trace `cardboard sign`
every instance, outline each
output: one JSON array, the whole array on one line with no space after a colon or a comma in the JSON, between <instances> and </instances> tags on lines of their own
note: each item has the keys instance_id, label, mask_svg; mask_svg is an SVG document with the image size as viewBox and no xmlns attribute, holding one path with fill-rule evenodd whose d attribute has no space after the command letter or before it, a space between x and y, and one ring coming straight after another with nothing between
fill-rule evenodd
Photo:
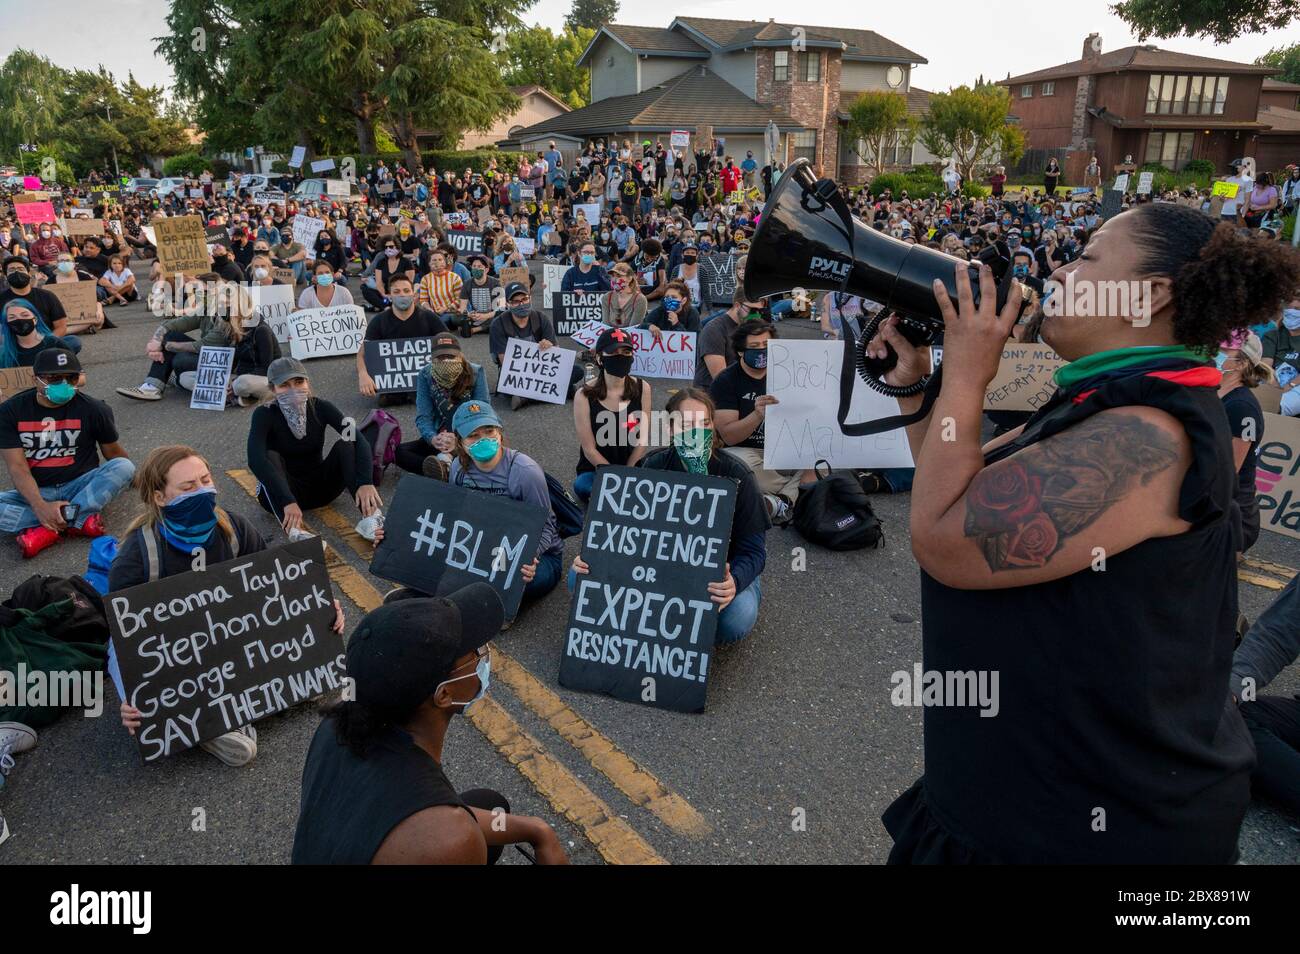
<instances>
[{"instance_id":1,"label":"cardboard sign","mask_svg":"<svg viewBox=\"0 0 1300 954\"><path fill-rule=\"evenodd\" d=\"M262 324L266 324L279 343L288 344L290 339L289 324L295 305L291 269L289 273L288 284L259 285L250 283L247 288L255 314Z\"/></svg>"},{"instance_id":2,"label":"cardboard sign","mask_svg":"<svg viewBox=\"0 0 1300 954\"><path fill-rule=\"evenodd\" d=\"M272 274L273 279L279 282L283 282L291 288L296 285L297 278L292 268L273 267Z\"/></svg>"},{"instance_id":3,"label":"cardboard sign","mask_svg":"<svg viewBox=\"0 0 1300 954\"><path fill-rule=\"evenodd\" d=\"M34 201L19 203L15 199L15 211L19 223L26 225L35 225L43 223L53 223L57 218L52 201Z\"/></svg>"},{"instance_id":4,"label":"cardboard sign","mask_svg":"<svg viewBox=\"0 0 1300 954\"><path fill-rule=\"evenodd\" d=\"M99 237L105 233L104 220L91 218L80 218L75 217L59 220L65 236L71 237L80 236L92 236Z\"/></svg>"},{"instance_id":5,"label":"cardboard sign","mask_svg":"<svg viewBox=\"0 0 1300 954\"><path fill-rule=\"evenodd\" d=\"M479 228L484 228L492 216L491 208L484 206L476 209L474 213L475 219Z\"/></svg>"},{"instance_id":6,"label":"cardboard sign","mask_svg":"<svg viewBox=\"0 0 1300 954\"><path fill-rule=\"evenodd\" d=\"M146 763L179 752L343 686L345 658L342 638L330 630L335 613L321 539L315 538L230 560L198 572L183 573L114 593L106 598L113 650L125 689L125 699L144 714L136 738Z\"/></svg>"},{"instance_id":7,"label":"cardboard sign","mask_svg":"<svg viewBox=\"0 0 1300 954\"><path fill-rule=\"evenodd\" d=\"M507 286L513 282L518 282L531 289L529 269L525 266L514 266L501 269L499 273L499 281L502 287Z\"/></svg>"},{"instance_id":8,"label":"cardboard sign","mask_svg":"<svg viewBox=\"0 0 1300 954\"><path fill-rule=\"evenodd\" d=\"M559 684L571 689L605 693L621 700L684 712L701 712L705 707L708 678L719 612L708 591L708 583L724 580L737 492L736 484L727 478L608 465L597 470L579 549L591 572L577 576L559 670Z\"/></svg>"},{"instance_id":9,"label":"cardboard sign","mask_svg":"<svg viewBox=\"0 0 1300 954\"><path fill-rule=\"evenodd\" d=\"M1264 413L1263 438L1259 445L1256 460L1256 498L1260 513L1260 528L1300 540L1300 419L1271 413Z\"/></svg>"},{"instance_id":10,"label":"cardboard sign","mask_svg":"<svg viewBox=\"0 0 1300 954\"><path fill-rule=\"evenodd\" d=\"M572 336L581 329L593 323L600 324L602 319L602 303L603 293L597 292L569 291L555 291L550 299L553 324L557 335L564 336Z\"/></svg>"},{"instance_id":11,"label":"cardboard sign","mask_svg":"<svg viewBox=\"0 0 1300 954\"><path fill-rule=\"evenodd\" d=\"M158 258L165 273L186 272L206 272L210 266L203 221L198 215L162 217L155 221L153 227L155 233Z\"/></svg>"},{"instance_id":12,"label":"cardboard sign","mask_svg":"<svg viewBox=\"0 0 1300 954\"><path fill-rule=\"evenodd\" d=\"M305 159L306 147L302 145L296 145L293 148L290 160L288 162L289 168L301 168Z\"/></svg>"},{"instance_id":13,"label":"cardboard sign","mask_svg":"<svg viewBox=\"0 0 1300 954\"><path fill-rule=\"evenodd\" d=\"M1220 196L1226 199L1234 199L1238 196L1239 187L1238 183L1223 181L1217 181L1213 183L1211 191L1211 196Z\"/></svg>"},{"instance_id":14,"label":"cardboard sign","mask_svg":"<svg viewBox=\"0 0 1300 954\"><path fill-rule=\"evenodd\" d=\"M572 350L556 346L543 350L535 343L511 337L507 342L497 384L498 392L555 404L566 403L571 374L577 354Z\"/></svg>"},{"instance_id":15,"label":"cardboard sign","mask_svg":"<svg viewBox=\"0 0 1300 954\"><path fill-rule=\"evenodd\" d=\"M74 320L94 319L98 316L96 289L96 282L88 280L80 280L73 282L48 282L43 288L59 299L68 318Z\"/></svg>"},{"instance_id":16,"label":"cardboard sign","mask_svg":"<svg viewBox=\"0 0 1300 954\"><path fill-rule=\"evenodd\" d=\"M515 244L522 256L529 257L535 253L536 247L535 239L528 237L521 237L517 236L515 239Z\"/></svg>"},{"instance_id":17,"label":"cardboard sign","mask_svg":"<svg viewBox=\"0 0 1300 954\"><path fill-rule=\"evenodd\" d=\"M20 367L0 369L0 401L6 400L21 391L34 387L34 375L31 367L21 366Z\"/></svg>"},{"instance_id":18,"label":"cardboard sign","mask_svg":"<svg viewBox=\"0 0 1300 954\"><path fill-rule=\"evenodd\" d=\"M300 360L340 355L355 355L364 338L367 322L363 309L356 305L337 305L328 307L308 309L292 313L289 317L289 340L292 356Z\"/></svg>"},{"instance_id":19,"label":"cardboard sign","mask_svg":"<svg viewBox=\"0 0 1300 954\"><path fill-rule=\"evenodd\" d=\"M1139 172L1138 181L1138 185L1136 191L1137 194L1150 194L1152 190L1154 176L1154 172L1150 171Z\"/></svg>"},{"instance_id":20,"label":"cardboard sign","mask_svg":"<svg viewBox=\"0 0 1300 954\"><path fill-rule=\"evenodd\" d=\"M306 249L314 249L319 234L326 227L325 219L308 216L300 213L295 215L292 221L292 227L293 241L299 243Z\"/></svg>"},{"instance_id":21,"label":"cardboard sign","mask_svg":"<svg viewBox=\"0 0 1300 954\"><path fill-rule=\"evenodd\" d=\"M1048 345L1014 342L1008 342L1003 351L997 374L986 390L984 410L1036 411L1048 402L1057 389L1053 379L1054 372L1066 363Z\"/></svg>"},{"instance_id":22,"label":"cardboard sign","mask_svg":"<svg viewBox=\"0 0 1300 954\"><path fill-rule=\"evenodd\" d=\"M339 197L346 198L351 196L350 181L342 179L326 179L326 194L332 197Z\"/></svg>"},{"instance_id":23,"label":"cardboard sign","mask_svg":"<svg viewBox=\"0 0 1300 954\"><path fill-rule=\"evenodd\" d=\"M458 230L449 230L446 234L446 241L457 250L459 257L463 258L470 254L483 252L483 233Z\"/></svg>"},{"instance_id":24,"label":"cardboard sign","mask_svg":"<svg viewBox=\"0 0 1300 954\"><path fill-rule=\"evenodd\" d=\"M373 378L377 393L405 393L414 392L416 388L416 379L421 369L430 363L433 339L428 337L380 340L366 340L364 357L367 373Z\"/></svg>"},{"instance_id":25,"label":"cardboard sign","mask_svg":"<svg viewBox=\"0 0 1300 954\"><path fill-rule=\"evenodd\" d=\"M331 158L312 161L310 165L313 172L321 172L331 170L335 168L335 161Z\"/></svg>"},{"instance_id":26,"label":"cardboard sign","mask_svg":"<svg viewBox=\"0 0 1300 954\"><path fill-rule=\"evenodd\" d=\"M376 187L376 192L381 195L388 195L394 192L394 185L390 182L381 182Z\"/></svg>"},{"instance_id":27,"label":"cardboard sign","mask_svg":"<svg viewBox=\"0 0 1300 954\"><path fill-rule=\"evenodd\" d=\"M287 194L280 190L259 190L252 193L252 198L253 202L263 207L274 204L283 206L287 200Z\"/></svg>"},{"instance_id":28,"label":"cardboard sign","mask_svg":"<svg viewBox=\"0 0 1300 954\"><path fill-rule=\"evenodd\" d=\"M728 254L713 254L700 257L697 264L702 302L707 305L731 306L737 283L735 272L735 256Z\"/></svg>"},{"instance_id":29,"label":"cardboard sign","mask_svg":"<svg viewBox=\"0 0 1300 954\"><path fill-rule=\"evenodd\" d=\"M767 393L778 398L778 403L768 407L765 424L764 468L773 469L806 469L825 458L833 469L857 467L882 468L914 466L904 428L877 434L850 438L842 432L837 418L844 341L780 340L769 342L768 357ZM899 402L869 388L856 375L847 421L853 423L900 415Z\"/></svg>"},{"instance_id":30,"label":"cardboard sign","mask_svg":"<svg viewBox=\"0 0 1300 954\"><path fill-rule=\"evenodd\" d=\"M224 411L234 357L234 347L204 346L200 349L196 371L195 387L191 394L190 409Z\"/></svg>"},{"instance_id":31,"label":"cardboard sign","mask_svg":"<svg viewBox=\"0 0 1300 954\"><path fill-rule=\"evenodd\" d=\"M387 512L384 538L376 549L369 569L372 574L434 596L442 595L481 580L495 588L503 601L506 619L515 618L525 585L519 570L535 558L549 513L536 506L416 475L404 474Z\"/></svg>"}]
</instances>

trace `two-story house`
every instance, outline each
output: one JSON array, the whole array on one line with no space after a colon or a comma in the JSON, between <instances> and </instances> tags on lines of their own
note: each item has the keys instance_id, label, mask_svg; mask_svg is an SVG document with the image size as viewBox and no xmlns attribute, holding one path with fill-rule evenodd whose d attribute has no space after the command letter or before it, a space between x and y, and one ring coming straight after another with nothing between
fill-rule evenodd
<instances>
[{"instance_id":1,"label":"two-story house","mask_svg":"<svg viewBox=\"0 0 1300 954\"><path fill-rule=\"evenodd\" d=\"M1258 170L1275 169L1296 158L1300 115L1295 113L1297 89L1290 92L1288 109L1285 85L1266 80L1273 68L1163 50L1151 45L1132 46L1104 54L1098 33L1085 38L1080 60L1001 80L1012 96L1011 112L1024 129L1029 150L1061 156L1067 182L1080 183L1090 156L1095 153L1106 176L1130 156L1135 164L1159 163L1178 171L1191 159L1209 159L1221 174L1233 158L1254 156Z\"/></svg>"},{"instance_id":2,"label":"two-story house","mask_svg":"<svg viewBox=\"0 0 1300 954\"><path fill-rule=\"evenodd\" d=\"M861 182L863 163L841 134L847 118L844 111L857 93L871 89L894 90L909 97L909 107L923 111L929 95L910 86L913 67L927 62L923 57L872 31L679 16L666 28L608 24L597 32L579 62L590 70L592 104L521 130L497 145L533 151L552 141L569 160L593 136L620 142L664 141L674 129L723 140L725 152L740 161L751 150L761 165L765 161L764 132L774 122L780 134L779 162L807 156L820 174ZM898 166L912 166L921 147L896 146L890 156Z\"/></svg>"}]
</instances>

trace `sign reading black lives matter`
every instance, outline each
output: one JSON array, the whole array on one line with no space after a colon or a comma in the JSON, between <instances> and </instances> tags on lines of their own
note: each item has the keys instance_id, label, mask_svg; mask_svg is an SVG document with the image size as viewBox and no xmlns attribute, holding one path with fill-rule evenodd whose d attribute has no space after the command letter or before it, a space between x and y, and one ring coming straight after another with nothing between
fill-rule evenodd
<instances>
[{"instance_id":1,"label":"sign reading black lives matter","mask_svg":"<svg viewBox=\"0 0 1300 954\"><path fill-rule=\"evenodd\" d=\"M386 517L384 538L376 549L369 570L377 576L434 596L443 595L477 581L487 581L500 594L507 619L512 619L518 611L524 585L519 569L535 559L547 515L541 508L510 499L406 473L400 481Z\"/></svg>"},{"instance_id":2,"label":"sign reading black lives matter","mask_svg":"<svg viewBox=\"0 0 1300 954\"><path fill-rule=\"evenodd\" d=\"M345 661L343 639L330 630L336 613L321 540L313 538L112 593L106 598L112 642L129 702L143 714L136 737L146 762L178 752L343 686Z\"/></svg>"},{"instance_id":3,"label":"sign reading black lives matter","mask_svg":"<svg viewBox=\"0 0 1300 954\"><path fill-rule=\"evenodd\" d=\"M235 351L234 347L203 346L200 350L190 404L190 409L217 410L224 410L231 376Z\"/></svg>"},{"instance_id":4,"label":"sign reading black lives matter","mask_svg":"<svg viewBox=\"0 0 1300 954\"><path fill-rule=\"evenodd\" d=\"M462 259L468 254L477 253L484 251L483 232L467 231L450 229L445 232L447 242L455 248Z\"/></svg>"},{"instance_id":5,"label":"sign reading black lives matter","mask_svg":"<svg viewBox=\"0 0 1300 954\"><path fill-rule=\"evenodd\" d=\"M554 291L551 297L552 318L556 334L567 338L589 323L602 321L602 301L603 293L578 291Z\"/></svg>"},{"instance_id":6,"label":"sign reading black lives matter","mask_svg":"<svg viewBox=\"0 0 1300 954\"><path fill-rule=\"evenodd\" d=\"M559 684L572 689L605 693L620 699L685 712L703 711L718 614L706 587L725 578L737 484L725 478L608 465L598 470L579 549L591 572L577 576L559 671Z\"/></svg>"},{"instance_id":7,"label":"sign reading black lives matter","mask_svg":"<svg viewBox=\"0 0 1300 954\"><path fill-rule=\"evenodd\" d=\"M429 337L377 340L366 340L364 358L367 372L374 380L377 393L414 392L416 388L416 379L421 369L430 363L433 339Z\"/></svg>"}]
</instances>

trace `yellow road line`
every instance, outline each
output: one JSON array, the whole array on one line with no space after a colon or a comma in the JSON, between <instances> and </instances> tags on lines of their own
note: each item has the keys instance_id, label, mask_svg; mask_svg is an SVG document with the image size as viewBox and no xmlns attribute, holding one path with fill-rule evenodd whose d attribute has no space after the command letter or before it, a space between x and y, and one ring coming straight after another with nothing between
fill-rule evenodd
<instances>
[{"instance_id":1,"label":"yellow road line","mask_svg":"<svg viewBox=\"0 0 1300 954\"><path fill-rule=\"evenodd\" d=\"M1257 560L1252 558L1244 558L1239 562L1243 565L1256 569L1261 570L1282 576L1288 581L1296 575L1298 571L1294 568L1283 565L1261 560Z\"/></svg>"},{"instance_id":2,"label":"yellow road line","mask_svg":"<svg viewBox=\"0 0 1300 954\"><path fill-rule=\"evenodd\" d=\"M1245 582L1264 588L1279 590L1285 589L1286 581L1282 581L1270 576L1265 576L1253 573L1239 567L1238 574L1238 579Z\"/></svg>"}]
</instances>

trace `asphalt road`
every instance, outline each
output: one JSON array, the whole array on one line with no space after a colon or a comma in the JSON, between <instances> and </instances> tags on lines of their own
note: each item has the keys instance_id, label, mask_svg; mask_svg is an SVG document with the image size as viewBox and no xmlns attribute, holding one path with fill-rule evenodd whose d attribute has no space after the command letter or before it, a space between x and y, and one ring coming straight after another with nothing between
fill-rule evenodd
<instances>
[{"instance_id":1,"label":"asphalt road","mask_svg":"<svg viewBox=\"0 0 1300 954\"><path fill-rule=\"evenodd\" d=\"M704 714L684 715L563 690L556 681L568 603L563 586L527 611L496 643L526 670L527 692L494 677L489 697L535 745L490 738L464 718L452 726L444 756L448 776L462 788L488 786L506 794L515 810L540 815L556 826L576 863L603 861L593 842L614 828L624 837L602 842L613 856L628 857L628 844L642 843L667 863L883 863L891 844L878 816L922 771L921 711L890 705L890 675L921 660L919 581L908 538L908 496L873 498L888 541L882 550L838 554L808 546L791 530L772 530L759 625L745 642L717 653ZM283 863L289 860L304 754L320 715L307 706L258 722L259 756L246 769L229 769L198 750L145 766L116 718L117 701L109 688L103 717L68 716L42 733L37 749L20 757L0 797L13 837L0 848L0 863ZM161 403L134 402L114 394L115 386L139 384L148 365L142 349L156 323L141 303L110 312L119 328L85 340L89 392L112 404L126 449L139 461L152 446L188 442L211 460L224 506L250 517L269 539L279 539L275 525L225 471L244 468L249 410L189 411L186 393L173 387ZM516 412L497 399L509 440L563 480L571 479L577 456L571 406L532 405ZM1257 804L1247 818L1240 838L1244 862L1295 864L1300 857L1300 821ZM32 573L63 575L84 571L89 542L70 539L26 563L12 543L0 544L0 586L5 592ZM356 393L353 361L339 358L311 362L314 386L349 414L363 415L369 404ZM647 771L690 808L655 812L645 796L629 797ZM1300 567L1300 544L1266 532L1251 556ZM1268 604L1275 591L1242 583L1242 610L1253 618ZM125 494L106 510L109 531L120 533L135 509ZM324 538L364 576L366 563L342 538L326 529ZM644 772L608 766L606 739ZM1274 684L1278 691L1300 691L1300 667L1293 666ZM406 433L414 433L414 406L393 409ZM466 345L473 360L487 361L486 339L478 336ZM655 404L662 407L674 382L655 382ZM812 337L814 330L785 323L782 334ZM389 500L399 477L391 470L380 491ZM362 611L345 599L350 631ZM335 505L351 524L358 518L349 502ZM792 569L798 548L806 549L806 570ZM576 537L567 542L566 565L576 550Z\"/></svg>"}]
</instances>

